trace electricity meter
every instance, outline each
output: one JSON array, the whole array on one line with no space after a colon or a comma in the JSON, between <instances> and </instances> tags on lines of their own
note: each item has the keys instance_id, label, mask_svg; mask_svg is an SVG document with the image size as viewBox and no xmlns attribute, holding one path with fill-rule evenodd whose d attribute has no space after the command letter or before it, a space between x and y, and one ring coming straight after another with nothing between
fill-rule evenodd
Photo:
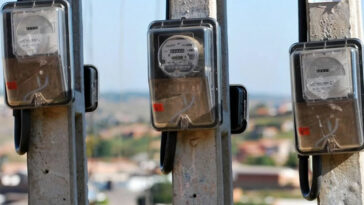
<instances>
[{"instance_id":1,"label":"electricity meter","mask_svg":"<svg viewBox=\"0 0 364 205\"><path fill-rule=\"evenodd\" d=\"M50 0L52 1L11 2L4 5L2 9L3 23L3 51L4 73L6 93L6 100L8 105L13 108L32 108L44 106L68 104L73 98L73 81L72 56L71 35L72 33L70 23L71 15L69 4L63 0Z\"/></svg>"},{"instance_id":2,"label":"electricity meter","mask_svg":"<svg viewBox=\"0 0 364 205\"><path fill-rule=\"evenodd\" d=\"M362 50L360 41L353 39L348 39L344 40L340 40L319 42L301 43L296 44L291 47L291 71L293 102L295 120L296 146L299 153L304 155L315 154L320 154L340 152L351 152L361 150L364 144L363 139L362 93L363 89Z\"/></svg>"},{"instance_id":3,"label":"electricity meter","mask_svg":"<svg viewBox=\"0 0 364 205\"><path fill-rule=\"evenodd\" d=\"M148 34L149 42L149 82L151 101L152 119L153 125L156 129L166 131L174 131L191 129L212 128L219 124L221 120L220 73L220 60L221 56L219 27L217 22L212 19L207 18L203 19L190 19L159 21L155 21L150 25Z\"/></svg>"}]
</instances>

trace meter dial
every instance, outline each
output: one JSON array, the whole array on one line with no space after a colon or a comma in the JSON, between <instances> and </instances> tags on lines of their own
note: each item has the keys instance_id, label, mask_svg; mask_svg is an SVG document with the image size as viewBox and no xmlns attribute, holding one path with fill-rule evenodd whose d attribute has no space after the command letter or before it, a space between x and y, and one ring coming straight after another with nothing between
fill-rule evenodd
<instances>
[{"instance_id":1,"label":"meter dial","mask_svg":"<svg viewBox=\"0 0 364 205\"><path fill-rule=\"evenodd\" d=\"M38 54L43 54L52 53L52 48L50 48L50 34L54 33L54 30L52 24L48 19L43 16L39 15L25 15L17 18L22 18L16 26L14 35L15 41L15 51L17 55L23 56L25 55L30 56Z\"/></svg>"},{"instance_id":2,"label":"meter dial","mask_svg":"<svg viewBox=\"0 0 364 205\"><path fill-rule=\"evenodd\" d=\"M304 72L305 94L307 98L313 99L317 98L322 99L334 98L343 97L347 97L352 91L352 86L349 81L348 74L344 67L337 59L330 57L321 57L314 60L308 68Z\"/></svg>"},{"instance_id":3,"label":"meter dial","mask_svg":"<svg viewBox=\"0 0 364 205\"><path fill-rule=\"evenodd\" d=\"M174 77L183 77L190 73L194 71L198 65L199 59L203 51L202 45L195 39L189 36L180 35L177 35L170 37L166 40L163 43L160 47L158 53L158 59L159 65L163 72L169 76Z\"/></svg>"}]
</instances>

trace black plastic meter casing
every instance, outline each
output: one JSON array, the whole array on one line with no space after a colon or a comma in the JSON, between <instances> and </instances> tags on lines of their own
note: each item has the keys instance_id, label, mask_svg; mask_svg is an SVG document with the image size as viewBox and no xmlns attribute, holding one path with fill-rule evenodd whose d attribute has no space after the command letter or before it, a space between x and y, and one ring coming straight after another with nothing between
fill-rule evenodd
<instances>
[{"instance_id":1,"label":"black plastic meter casing","mask_svg":"<svg viewBox=\"0 0 364 205\"><path fill-rule=\"evenodd\" d=\"M221 67L220 30L216 20L208 18L201 19L184 19L178 20L156 21L150 24L148 35L149 55L149 82L151 102L152 124L157 130L164 131L173 131L197 129L213 128L221 123Z\"/></svg>"},{"instance_id":2,"label":"black plastic meter casing","mask_svg":"<svg viewBox=\"0 0 364 205\"><path fill-rule=\"evenodd\" d=\"M362 49L361 42L357 39L347 39L343 40L336 40L316 42L298 43L293 45L290 50L291 61L292 96L294 116L296 143L296 148L300 155L334 154L335 153L355 152L364 149L363 128L363 102L362 98L364 89L363 80Z\"/></svg>"}]
</instances>

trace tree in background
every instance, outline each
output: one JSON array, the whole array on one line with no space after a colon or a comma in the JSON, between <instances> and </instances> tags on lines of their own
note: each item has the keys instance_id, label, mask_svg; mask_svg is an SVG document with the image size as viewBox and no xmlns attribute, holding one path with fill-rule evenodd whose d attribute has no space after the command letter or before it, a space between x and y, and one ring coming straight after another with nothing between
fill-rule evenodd
<instances>
[{"instance_id":1,"label":"tree in background","mask_svg":"<svg viewBox=\"0 0 364 205\"><path fill-rule=\"evenodd\" d=\"M284 165L284 166L292 168L297 168L298 164L298 158L296 153L290 153L286 162Z\"/></svg>"},{"instance_id":2,"label":"tree in background","mask_svg":"<svg viewBox=\"0 0 364 205\"><path fill-rule=\"evenodd\" d=\"M275 162L271 157L267 156L261 156L259 157L248 157L245 162L247 164L252 165L256 165L271 166L275 166Z\"/></svg>"},{"instance_id":3,"label":"tree in background","mask_svg":"<svg viewBox=\"0 0 364 205\"><path fill-rule=\"evenodd\" d=\"M160 204L158 203L171 204L172 202L172 188L173 190L172 184L167 182L168 183L158 183L154 184L151 188L151 192L152 200L153 204Z\"/></svg>"}]
</instances>

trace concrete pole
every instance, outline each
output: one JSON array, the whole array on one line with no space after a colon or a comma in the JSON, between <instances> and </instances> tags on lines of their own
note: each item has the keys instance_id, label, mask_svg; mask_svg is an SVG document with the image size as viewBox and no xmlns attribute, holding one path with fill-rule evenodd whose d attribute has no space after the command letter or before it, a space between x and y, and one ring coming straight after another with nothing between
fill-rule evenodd
<instances>
[{"instance_id":1,"label":"concrete pole","mask_svg":"<svg viewBox=\"0 0 364 205\"><path fill-rule=\"evenodd\" d=\"M323 176L320 195L318 200L318 204L324 205L328 205L337 204L335 205L353 204L357 205L364 204L363 186L364 182L364 173L363 169L364 161L364 153L356 153L354 154L328 155L322 158L323 168L322 172ZM362 39L363 35L362 31L361 0L341 0L340 2L318 3L307 3L307 25L309 40L314 41L329 39L358 38Z\"/></svg>"},{"instance_id":2,"label":"concrete pole","mask_svg":"<svg viewBox=\"0 0 364 205\"><path fill-rule=\"evenodd\" d=\"M85 118L84 113L85 109L84 100L83 66L82 23L81 0L69 0L72 8L73 24L73 42L76 96L74 103L69 106L37 109L32 112L31 119L32 133L31 131L29 150L27 155L29 190L29 204L34 205L87 205L87 169L85 149Z\"/></svg>"},{"instance_id":3,"label":"concrete pole","mask_svg":"<svg viewBox=\"0 0 364 205\"><path fill-rule=\"evenodd\" d=\"M188 18L209 17L217 19L221 27L222 33L222 65L222 83L223 91L222 95L223 103L223 124L217 128L212 130L179 132L177 138L177 144L173 174L173 204L179 205L182 204L207 204L211 205L216 204L220 205L224 204L226 205L233 204L232 199L232 182L231 159L230 119L229 85L228 60L227 28L226 19L226 0L169 0L169 18L174 19L179 19L182 17Z\"/></svg>"}]
</instances>

